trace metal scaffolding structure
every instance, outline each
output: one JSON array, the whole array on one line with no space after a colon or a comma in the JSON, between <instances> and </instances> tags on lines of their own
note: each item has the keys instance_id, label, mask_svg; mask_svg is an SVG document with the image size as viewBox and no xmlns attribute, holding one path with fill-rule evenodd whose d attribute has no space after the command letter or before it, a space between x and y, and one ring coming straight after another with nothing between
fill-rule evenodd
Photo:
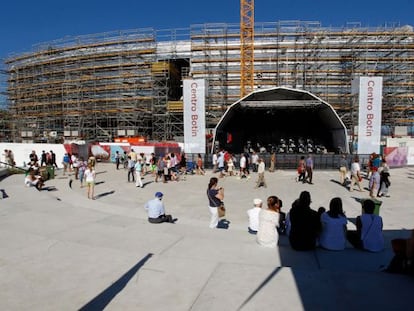
<instances>
[{"instance_id":1,"label":"metal scaffolding structure","mask_svg":"<svg viewBox=\"0 0 414 311\"><path fill-rule=\"evenodd\" d=\"M95 139L109 141L115 137L132 136L142 136L148 139L161 140L181 139L183 135L183 125L182 80L188 77L207 80L206 127L213 129L229 105L240 99L241 75L241 45L239 24L202 24L191 26L187 29L165 30L142 29L66 38L36 46L32 52L11 57L6 60L3 74L7 75L7 103L13 118L11 136L13 141L43 141L71 139ZM350 24L343 28L323 27L319 22L282 21L270 23L254 23L254 89L285 86L309 91L332 105L350 131L357 125L358 101L351 91L351 80L360 76L383 76L383 125L392 127L400 125L413 126L414 118L414 34L412 26L391 25L373 28L363 27L358 24Z\"/></svg>"}]
</instances>

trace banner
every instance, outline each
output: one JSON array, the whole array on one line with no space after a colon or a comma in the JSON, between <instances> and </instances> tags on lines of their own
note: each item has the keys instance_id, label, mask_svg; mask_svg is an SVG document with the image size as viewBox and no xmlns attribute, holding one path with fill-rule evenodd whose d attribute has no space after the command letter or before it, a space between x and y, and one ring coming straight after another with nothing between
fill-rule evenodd
<instances>
[{"instance_id":1,"label":"banner","mask_svg":"<svg viewBox=\"0 0 414 311\"><path fill-rule=\"evenodd\" d=\"M359 111L358 134L358 154L370 154L374 152L380 154L381 123L382 103L382 77L359 77Z\"/></svg>"},{"instance_id":2,"label":"banner","mask_svg":"<svg viewBox=\"0 0 414 311\"><path fill-rule=\"evenodd\" d=\"M184 151L187 153L200 153L204 154L206 151L205 124L205 80L201 79L194 80L192 79L187 79L183 81L184 129Z\"/></svg>"}]
</instances>

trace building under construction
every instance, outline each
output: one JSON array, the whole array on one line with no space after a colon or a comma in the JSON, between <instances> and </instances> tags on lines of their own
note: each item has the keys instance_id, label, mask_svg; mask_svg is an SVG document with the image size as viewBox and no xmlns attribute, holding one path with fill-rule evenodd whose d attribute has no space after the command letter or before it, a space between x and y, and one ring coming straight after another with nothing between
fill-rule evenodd
<instances>
[{"instance_id":1,"label":"building under construction","mask_svg":"<svg viewBox=\"0 0 414 311\"><path fill-rule=\"evenodd\" d=\"M4 72L7 76L7 90L8 106L13 116L11 139L16 142L34 142L75 139L112 141L115 137L142 136L149 140L178 140L183 138L183 125L182 80L188 78L205 79L208 85L206 97L206 128L213 129L229 105L240 99L241 72L240 67L240 24L223 24L192 25L188 28L167 30L139 29L73 37L40 44L34 47L32 52L10 57L6 60ZM373 28L353 23L341 28L323 27L317 22L282 21L269 23L254 23L254 89L282 86L309 91L332 105L351 133L358 122L358 100L351 90L351 81L360 76L383 76L383 88L382 125L392 131L395 126L412 126L414 121L414 36L413 27L391 25Z\"/></svg>"}]
</instances>

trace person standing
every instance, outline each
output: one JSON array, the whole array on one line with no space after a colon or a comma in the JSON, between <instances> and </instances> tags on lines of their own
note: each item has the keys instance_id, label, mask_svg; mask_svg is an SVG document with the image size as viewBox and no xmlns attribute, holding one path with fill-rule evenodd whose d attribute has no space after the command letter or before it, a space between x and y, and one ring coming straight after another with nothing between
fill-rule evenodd
<instances>
[{"instance_id":1,"label":"person standing","mask_svg":"<svg viewBox=\"0 0 414 311\"><path fill-rule=\"evenodd\" d=\"M90 199L95 200L94 193L94 189L95 183L96 173L93 166L90 164L88 164L88 166L84 173L85 180L87 188L87 195L88 199Z\"/></svg>"},{"instance_id":2,"label":"person standing","mask_svg":"<svg viewBox=\"0 0 414 311\"><path fill-rule=\"evenodd\" d=\"M258 178L255 189L256 188L263 186L263 187L267 188L267 186L264 175L265 173L265 164L262 158L259 158L258 163L257 174L258 172Z\"/></svg>"},{"instance_id":3,"label":"person standing","mask_svg":"<svg viewBox=\"0 0 414 311\"><path fill-rule=\"evenodd\" d=\"M9 153L7 149L4 149L4 151L2 155L3 156L2 163L3 161L2 166L3 168L3 164L5 168L6 167L10 164L9 161Z\"/></svg>"},{"instance_id":4,"label":"person standing","mask_svg":"<svg viewBox=\"0 0 414 311\"><path fill-rule=\"evenodd\" d=\"M30 162L32 162L34 164L38 162L38 157L35 150L32 150L31 154L29 156Z\"/></svg>"},{"instance_id":5,"label":"person standing","mask_svg":"<svg viewBox=\"0 0 414 311\"><path fill-rule=\"evenodd\" d=\"M135 163L129 155L128 158L128 162L127 166L128 170L128 182L130 182L132 176L132 182L135 182L135 176L134 178L135 172L134 174Z\"/></svg>"},{"instance_id":6,"label":"person standing","mask_svg":"<svg viewBox=\"0 0 414 311\"><path fill-rule=\"evenodd\" d=\"M224 151L220 151L218 157L218 163L219 177L221 178L225 176L225 171L224 173L225 166L224 155Z\"/></svg>"},{"instance_id":7,"label":"person standing","mask_svg":"<svg viewBox=\"0 0 414 311\"><path fill-rule=\"evenodd\" d=\"M179 164L180 168L180 172L183 174L186 174L187 170L187 161L186 156L184 152L182 152L180 158Z\"/></svg>"},{"instance_id":8,"label":"person standing","mask_svg":"<svg viewBox=\"0 0 414 311\"><path fill-rule=\"evenodd\" d=\"M390 175L388 166L384 166L380 168L380 184L377 196L379 197L383 197L383 196L387 197L391 196L389 194L389 188L391 184L390 179Z\"/></svg>"},{"instance_id":9,"label":"person standing","mask_svg":"<svg viewBox=\"0 0 414 311\"><path fill-rule=\"evenodd\" d=\"M306 179L304 180L307 180L309 184L313 184L312 179L313 181L313 173L314 165L313 160L311 154L309 154L305 162L306 162Z\"/></svg>"},{"instance_id":10,"label":"person standing","mask_svg":"<svg viewBox=\"0 0 414 311\"><path fill-rule=\"evenodd\" d=\"M218 159L217 152L214 152L212 156L212 162L213 166L212 173L216 173L217 172L218 164Z\"/></svg>"},{"instance_id":11,"label":"person standing","mask_svg":"<svg viewBox=\"0 0 414 311\"><path fill-rule=\"evenodd\" d=\"M142 160L143 159L139 158L136 163L134 167L135 174L136 180L135 184L137 188L138 187L143 188L143 185L141 177L142 170L143 168L142 164Z\"/></svg>"},{"instance_id":12,"label":"person standing","mask_svg":"<svg viewBox=\"0 0 414 311\"><path fill-rule=\"evenodd\" d=\"M234 174L234 163L233 156L231 153L227 162L227 171L229 176L233 176Z\"/></svg>"},{"instance_id":13,"label":"person standing","mask_svg":"<svg viewBox=\"0 0 414 311\"><path fill-rule=\"evenodd\" d=\"M197 169L196 171L197 175L205 175L205 172L203 168L203 160L201 155L199 152L197 159Z\"/></svg>"},{"instance_id":14,"label":"person standing","mask_svg":"<svg viewBox=\"0 0 414 311\"><path fill-rule=\"evenodd\" d=\"M345 155L342 155L339 162L339 172L340 176L339 180L341 185L346 186L346 180L348 163L346 159Z\"/></svg>"},{"instance_id":15,"label":"person standing","mask_svg":"<svg viewBox=\"0 0 414 311\"><path fill-rule=\"evenodd\" d=\"M261 210L262 206L262 200L258 198L257 198L253 200L253 208L247 210L248 219L249 221L248 232L251 234L257 234L257 233L259 226L259 214Z\"/></svg>"},{"instance_id":16,"label":"person standing","mask_svg":"<svg viewBox=\"0 0 414 311\"><path fill-rule=\"evenodd\" d=\"M51 165L55 167L56 167L57 170L58 168L58 166L56 162L56 154L51 150L50 149L51 161Z\"/></svg>"},{"instance_id":17,"label":"person standing","mask_svg":"<svg viewBox=\"0 0 414 311\"><path fill-rule=\"evenodd\" d=\"M269 172L273 172L275 171L276 159L276 153L274 152L272 152L270 159L270 165Z\"/></svg>"},{"instance_id":18,"label":"person standing","mask_svg":"<svg viewBox=\"0 0 414 311\"><path fill-rule=\"evenodd\" d=\"M209 203L209 207L210 215L211 215L209 227L212 228L217 228L218 222L219 221L218 210L217 210L220 206L224 198L224 190L223 188L218 186L218 178L214 177L212 177L209 182L207 190L207 195Z\"/></svg>"},{"instance_id":19,"label":"person standing","mask_svg":"<svg viewBox=\"0 0 414 311\"><path fill-rule=\"evenodd\" d=\"M122 156L121 159L121 160L123 164L124 169L128 169L128 155L126 151L124 151Z\"/></svg>"},{"instance_id":20,"label":"person standing","mask_svg":"<svg viewBox=\"0 0 414 311\"><path fill-rule=\"evenodd\" d=\"M78 172L80 184L81 189L83 186L85 173L87 165L83 157L80 157L79 160L79 170Z\"/></svg>"},{"instance_id":21,"label":"person standing","mask_svg":"<svg viewBox=\"0 0 414 311\"><path fill-rule=\"evenodd\" d=\"M296 180L299 182L302 181L302 183L306 183L306 178L305 180L306 174L306 166L305 157L303 156L301 156L299 161L298 164L298 168L297 170L298 176Z\"/></svg>"},{"instance_id":22,"label":"person standing","mask_svg":"<svg viewBox=\"0 0 414 311\"><path fill-rule=\"evenodd\" d=\"M137 153L133 150L135 149L131 149L130 153L127 155L134 161L134 165L136 163L137 159Z\"/></svg>"},{"instance_id":23,"label":"person standing","mask_svg":"<svg viewBox=\"0 0 414 311\"><path fill-rule=\"evenodd\" d=\"M80 178L78 177L79 169L79 160L76 154L72 154L71 158L72 166L74 171L75 179L76 179Z\"/></svg>"},{"instance_id":24,"label":"person standing","mask_svg":"<svg viewBox=\"0 0 414 311\"><path fill-rule=\"evenodd\" d=\"M41 156L41 162L40 166L48 165L47 164L47 156L45 150L43 150Z\"/></svg>"},{"instance_id":25,"label":"person standing","mask_svg":"<svg viewBox=\"0 0 414 311\"><path fill-rule=\"evenodd\" d=\"M253 152L251 158L253 168L253 172L258 172L259 160L259 156L254 150Z\"/></svg>"},{"instance_id":26,"label":"person standing","mask_svg":"<svg viewBox=\"0 0 414 311\"><path fill-rule=\"evenodd\" d=\"M121 162L121 156L118 150L115 153L115 159L116 169L119 170L120 160Z\"/></svg>"},{"instance_id":27,"label":"person standing","mask_svg":"<svg viewBox=\"0 0 414 311\"><path fill-rule=\"evenodd\" d=\"M357 156L355 156L352 164L351 165L351 182L349 190L351 193L354 189L354 185L357 184L359 191L363 191L361 187L361 183L362 179L360 166L359 161L359 157Z\"/></svg>"},{"instance_id":28,"label":"person standing","mask_svg":"<svg viewBox=\"0 0 414 311\"><path fill-rule=\"evenodd\" d=\"M63 175L65 175L67 171L68 173L70 162L70 155L67 153L65 153L63 157L63 162L62 160L63 168Z\"/></svg>"},{"instance_id":29,"label":"person standing","mask_svg":"<svg viewBox=\"0 0 414 311\"><path fill-rule=\"evenodd\" d=\"M260 211L259 216L259 226L257 234L257 243L262 246L272 248L276 248L278 241L279 235L277 229L279 225L279 208L280 204L279 199L275 196L270 196L267 200L267 208Z\"/></svg>"},{"instance_id":30,"label":"person standing","mask_svg":"<svg viewBox=\"0 0 414 311\"><path fill-rule=\"evenodd\" d=\"M247 173L246 169L247 161L246 157L244 153L242 153L240 157L239 164L240 174L240 178L245 178L247 177Z\"/></svg>"},{"instance_id":31,"label":"person standing","mask_svg":"<svg viewBox=\"0 0 414 311\"><path fill-rule=\"evenodd\" d=\"M368 164L368 169L367 178L369 181L369 186L370 194L371 198L375 198L376 193L376 189L377 191L379 187L380 178L378 170L381 164L381 160L379 155L374 152L370 155L370 156Z\"/></svg>"},{"instance_id":32,"label":"person standing","mask_svg":"<svg viewBox=\"0 0 414 311\"><path fill-rule=\"evenodd\" d=\"M144 206L148 214L148 220L150 223L157 224L166 222L170 223L174 223L177 219L173 219L171 215L166 215L165 212L165 207L162 201L163 197L163 193L159 192L155 192L155 198L151 200L148 201Z\"/></svg>"}]
</instances>

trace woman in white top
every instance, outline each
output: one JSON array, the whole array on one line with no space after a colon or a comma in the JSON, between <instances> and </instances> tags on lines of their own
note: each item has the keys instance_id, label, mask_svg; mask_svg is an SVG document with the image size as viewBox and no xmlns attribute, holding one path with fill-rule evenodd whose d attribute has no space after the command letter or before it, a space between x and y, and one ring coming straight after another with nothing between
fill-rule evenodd
<instances>
[{"instance_id":1,"label":"woman in white top","mask_svg":"<svg viewBox=\"0 0 414 311\"><path fill-rule=\"evenodd\" d=\"M360 181L362 180L360 172L359 156L355 156L353 163L351 165L351 182L349 190L350 191L352 192L355 184L357 184L359 191L363 191L361 187Z\"/></svg>"},{"instance_id":2,"label":"woman in white top","mask_svg":"<svg viewBox=\"0 0 414 311\"><path fill-rule=\"evenodd\" d=\"M331 250L341 250L345 249L346 243L346 228L347 220L345 216L343 210L342 201L338 196L330 201L329 211L325 212L321 215L321 220L322 230L319 238L319 242L320 246L326 249Z\"/></svg>"},{"instance_id":3,"label":"woman in white top","mask_svg":"<svg viewBox=\"0 0 414 311\"><path fill-rule=\"evenodd\" d=\"M262 209L259 214L259 226L257 234L257 243L265 247L276 248L278 243L278 239L279 235L276 227L279 225L279 216L280 203L279 199L275 196L270 196L267 200L268 207L266 209Z\"/></svg>"},{"instance_id":4,"label":"woman in white top","mask_svg":"<svg viewBox=\"0 0 414 311\"><path fill-rule=\"evenodd\" d=\"M84 173L84 176L87 188L87 194L89 199L95 199L94 194L94 189L96 173L91 163L89 163L87 168Z\"/></svg>"}]
</instances>

